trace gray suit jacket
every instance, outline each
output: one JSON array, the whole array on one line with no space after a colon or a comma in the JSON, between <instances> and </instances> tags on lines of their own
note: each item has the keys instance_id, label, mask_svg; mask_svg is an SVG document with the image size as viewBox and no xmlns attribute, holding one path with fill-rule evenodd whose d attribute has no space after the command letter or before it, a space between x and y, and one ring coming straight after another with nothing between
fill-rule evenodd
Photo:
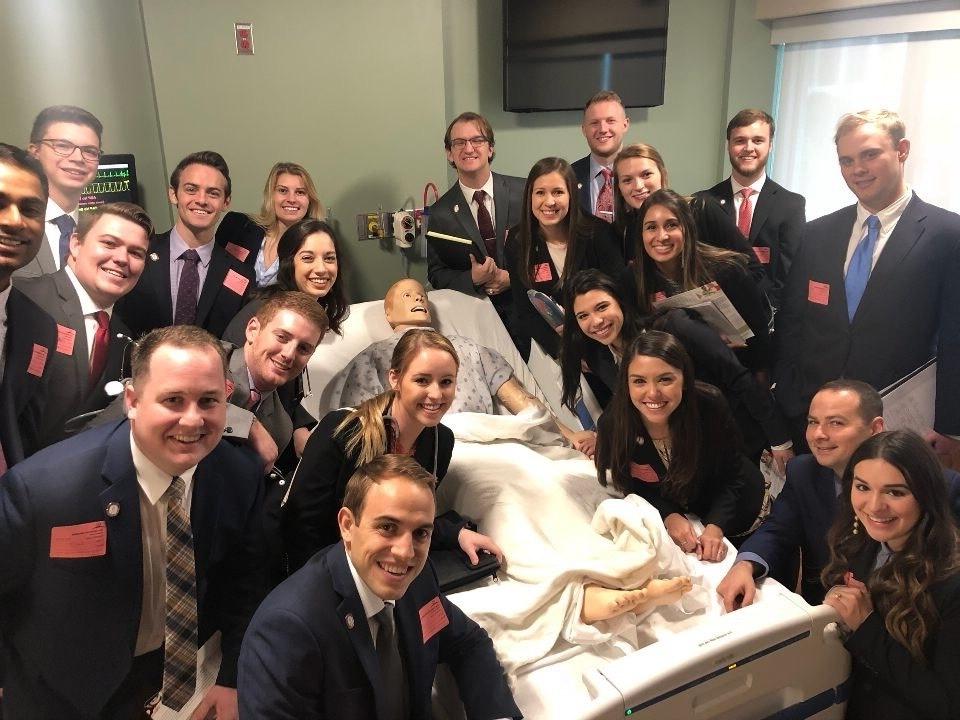
<instances>
[{"instance_id":1,"label":"gray suit jacket","mask_svg":"<svg viewBox=\"0 0 960 720\"><path fill-rule=\"evenodd\" d=\"M429 210L427 229L448 235L470 239L473 244L469 245L428 237L428 280L434 289L449 288L480 297L471 279L469 257L472 253L479 263L487 257L487 252L469 205L457 181ZM496 264L502 269L506 268L504 244L507 229L520 222L522 212L525 181L521 178L492 173L493 177L497 250Z\"/></svg>"},{"instance_id":2,"label":"gray suit jacket","mask_svg":"<svg viewBox=\"0 0 960 720\"><path fill-rule=\"evenodd\" d=\"M229 367L234 383L234 390L230 397L230 404L228 408L227 423L228 428L232 428L232 432L225 433L225 437L242 437L248 435L253 416L263 425L276 443L281 454L291 440L293 433L293 423L283 406L276 391L263 395L259 404L252 412L246 409L250 396L249 375L242 347L229 350ZM248 433L237 432L244 424Z\"/></svg>"},{"instance_id":3,"label":"gray suit jacket","mask_svg":"<svg viewBox=\"0 0 960 720\"><path fill-rule=\"evenodd\" d=\"M48 239L45 234L42 239L40 248L35 258L22 268L14 272L14 277L19 278L29 278L57 272L58 268ZM59 236L56 241L59 243Z\"/></svg>"}]
</instances>

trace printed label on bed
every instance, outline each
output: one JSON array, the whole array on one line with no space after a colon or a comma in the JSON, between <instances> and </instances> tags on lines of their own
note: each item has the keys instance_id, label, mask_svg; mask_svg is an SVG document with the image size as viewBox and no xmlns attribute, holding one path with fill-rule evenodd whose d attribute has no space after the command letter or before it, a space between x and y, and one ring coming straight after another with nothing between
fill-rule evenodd
<instances>
[{"instance_id":1,"label":"printed label on bed","mask_svg":"<svg viewBox=\"0 0 960 720\"><path fill-rule=\"evenodd\" d=\"M419 609L419 614L421 623L424 645L435 635L449 624L449 620L444 609L439 596L438 596Z\"/></svg>"},{"instance_id":2,"label":"printed label on bed","mask_svg":"<svg viewBox=\"0 0 960 720\"><path fill-rule=\"evenodd\" d=\"M106 554L106 522L101 520L77 525L55 527L51 528L50 558L75 558L98 557Z\"/></svg>"},{"instance_id":3,"label":"printed label on bed","mask_svg":"<svg viewBox=\"0 0 960 720\"><path fill-rule=\"evenodd\" d=\"M249 256L250 250L231 242L227 242L225 246L226 251L242 262L246 261L247 257Z\"/></svg>"},{"instance_id":4,"label":"printed label on bed","mask_svg":"<svg viewBox=\"0 0 960 720\"><path fill-rule=\"evenodd\" d=\"M47 347L34 343L29 364L27 370L28 373L37 377L42 377L49 351Z\"/></svg>"},{"instance_id":5,"label":"printed label on bed","mask_svg":"<svg viewBox=\"0 0 960 720\"><path fill-rule=\"evenodd\" d=\"M547 282L552 280L553 278L549 263L540 263L535 266L534 278L535 282Z\"/></svg>"},{"instance_id":6,"label":"printed label on bed","mask_svg":"<svg viewBox=\"0 0 960 720\"><path fill-rule=\"evenodd\" d=\"M249 279L231 269L228 272L224 280L223 285L238 295L243 295L249 283Z\"/></svg>"},{"instance_id":7,"label":"printed label on bed","mask_svg":"<svg viewBox=\"0 0 960 720\"><path fill-rule=\"evenodd\" d=\"M74 344L77 330L57 324L57 341L56 352L69 356L73 354Z\"/></svg>"},{"instance_id":8,"label":"printed label on bed","mask_svg":"<svg viewBox=\"0 0 960 720\"><path fill-rule=\"evenodd\" d=\"M829 301L829 294L830 288L829 284L810 280L808 287L808 301L817 304L824 305L828 305Z\"/></svg>"},{"instance_id":9,"label":"printed label on bed","mask_svg":"<svg viewBox=\"0 0 960 720\"><path fill-rule=\"evenodd\" d=\"M769 264L770 262L771 251L769 247L759 246L754 246L753 249L755 255L758 261L762 264Z\"/></svg>"},{"instance_id":10,"label":"printed label on bed","mask_svg":"<svg viewBox=\"0 0 960 720\"><path fill-rule=\"evenodd\" d=\"M661 481L655 469L650 464L640 464L631 462L630 466L631 476L644 482L652 483Z\"/></svg>"}]
</instances>

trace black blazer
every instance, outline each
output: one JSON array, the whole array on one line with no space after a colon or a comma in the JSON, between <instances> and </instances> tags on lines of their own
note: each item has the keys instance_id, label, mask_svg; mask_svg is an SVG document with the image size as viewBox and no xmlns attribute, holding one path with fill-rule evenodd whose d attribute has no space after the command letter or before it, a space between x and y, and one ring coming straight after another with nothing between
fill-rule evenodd
<instances>
[{"instance_id":1,"label":"black blazer","mask_svg":"<svg viewBox=\"0 0 960 720\"><path fill-rule=\"evenodd\" d=\"M813 394L824 382L841 377L860 379L880 390L902 378L933 357L937 357L936 431L960 436L960 269L960 216L926 203L914 194L877 261L852 322L848 319L843 269L849 239L856 217L855 205L807 223L801 248L792 268L777 325L779 363L775 373L777 398L789 417L804 417Z\"/></svg>"},{"instance_id":2,"label":"black blazer","mask_svg":"<svg viewBox=\"0 0 960 720\"><path fill-rule=\"evenodd\" d=\"M590 179L590 157L589 155L571 163L571 167L576 177L578 185L578 197L582 211L586 214L593 215L593 209L591 201Z\"/></svg>"},{"instance_id":3,"label":"black blazer","mask_svg":"<svg viewBox=\"0 0 960 720\"><path fill-rule=\"evenodd\" d=\"M41 451L7 473L0 485L0 597L0 621L9 652L3 702L9 717L96 717L130 670L140 623L143 581L139 487L131 453L129 423L124 421L94 428ZM246 625L264 595L261 519L262 470L251 456L222 441L197 467L192 486L191 523L194 541L200 643L221 629L223 657L217 683L236 687L236 663ZM101 557L50 558L51 528L102 521L106 534L106 553ZM120 512L111 516L106 509L115 502Z\"/></svg>"},{"instance_id":4,"label":"black blazer","mask_svg":"<svg viewBox=\"0 0 960 720\"><path fill-rule=\"evenodd\" d=\"M451 241L427 237L428 263L428 281L434 289L454 289L464 293L480 297L484 296L473 284L470 272L470 254L480 263L487 257L487 252L470 208L471 199L465 198L458 181L435 203L429 207L427 230L471 240L473 244L469 246ZM505 269L504 244L507 229L520 222L523 206L523 198L525 182L522 178L492 173L494 191L497 255L494 259L499 268Z\"/></svg>"},{"instance_id":5,"label":"black blazer","mask_svg":"<svg viewBox=\"0 0 960 720\"><path fill-rule=\"evenodd\" d=\"M131 332L116 313L111 315L108 356L101 376L93 381L89 377L90 364L87 353L86 327L78 295L65 270L61 269L55 273L21 280L17 285L52 317L58 325L75 332L72 347L64 346L63 350L72 350L71 354L61 353L59 348L50 356L50 371L49 390L45 398L36 397L31 401L37 405L37 412L43 419L40 446L45 447L81 430L85 422L67 431L65 423L75 417L104 409L113 399L104 389L107 382L121 380L121 366L129 373L128 363L130 344L129 338Z\"/></svg>"},{"instance_id":6,"label":"black blazer","mask_svg":"<svg viewBox=\"0 0 960 720\"><path fill-rule=\"evenodd\" d=\"M700 459L687 502L681 503L665 496L660 488L669 474L642 423L630 466L619 471L626 477L626 493L639 495L655 507L663 519L673 513L694 513L705 524L716 524L727 537L747 532L758 516L764 493L764 481L758 466L752 463L739 448L738 432L724 400L715 388L697 386L701 423ZM621 430L611 426L612 418L605 412L598 424L598 433L613 433ZM683 452L683 448L673 446L674 453Z\"/></svg>"},{"instance_id":7,"label":"black blazer","mask_svg":"<svg viewBox=\"0 0 960 720\"><path fill-rule=\"evenodd\" d=\"M509 271L516 319L515 333L526 348L520 348L521 354L528 356L530 339L535 339L544 351L556 358L560 348L560 336L551 328L529 300L525 278L528 269L519 267L519 244L516 234L520 228L512 228L506 246L507 267ZM590 215L581 217L581 226L577 240L583 250L582 261L579 267L570 267L568 277L578 270L596 268L615 278L625 265L615 244L612 225ZM534 240L532 255L533 268L543 268L543 279L532 284L532 288L548 295L561 305L563 300L560 275L551 258L545 242L538 235ZM565 264L576 263L575 258L568 252Z\"/></svg>"},{"instance_id":8,"label":"black blazer","mask_svg":"<svg viewBox=\"0 0 960 720\"><path fill-rule=\"evenodd\" d=\"M928 664L921 664L914 660L906 648L888 634L879 612L872 612L856 631L847 638L845 645L853 659L847 717L877 720L942 720L960 717L960 633L960 573L955 573L929 589L939 616L937 624L930 629L924 649ZM869 577L879 544L872 544L861 556L853 559L851 569L856 577L864 582Z\"/></svg>"},{"instance_id":9,"label":"black blazer","mask_svg":"<svg viewBox=\"0 0 960 720\"><path fill-rule=\"evenodd\" d=\"M299 569L318 551L340 541L337 514L342 504L347 482L358 467L359 451L348 454L346 448L347 441L360 425L357 420L338 435L333 432L351 410L339 409L328 413L312 432L293 478L288 500L282 511L284 547L288 557L290 573ZM439 483L446 474L452 454L454 439L452 431L440 423L435 430L425 429L418 438L413 456L423 467L435 475ZM446 522L442 516L437 518L432 545L443 548L459 548L457 536L466 523Z\"/></svg>"},{"instance_id":10,"label":"black blazer","mask_svg":"<svg viewBox=\"0 0 960 720\"><path fill-rule=\"evenodd\" d=\"M43 411L49 386L50 369L57 344L57 333L55 321L15 285L10 291L6 309L7 317L6 335L4 348L5 360L0 391L0 442L6 463L10 467L37 451L42 445Z\"/></svg>"},{"instance_id":11,"label":"black blazer","mask_svg":"<svg viewBox=\"0 0 960 720\"><path fill-rule=\"evenodd\" d=\"M364 609L341 542L323 551L271 593L254 616L244 641L240 661L239 704L241 717L262 720L368 720L386 715L380 667ZM438 664L447 663L455 679L468 717L486 720L520 717L487 633L441 594L434 571L429 562L395 605L396 636L405 667L411 720L431 719L431 692ZM425 641L420 613L432 603L449 622Z\"/></svg>"},{"instance_id":12,"label":"black blazer","mask_svg":"<svg viewBox=\"0 0 960 720\"><path fill-rule=\"evenodd\" d=\"M805 222L805 198L801 195L787 190L768 177L755 201L749 236L749 242L758 260L763 257L767 262L760 261L765 271L761 286L775 308L779 308L790 267L799 248ZM708 190L700 191L697 195L710 197L720 203L736 229L735 207L731 181L729 177Z\"/></svg>"},{"instance_id":13,"label":"black blazer","mask_svg":"<svg viewBox=\"0 0 960 720\"><path fill-rule=\"evenodd\" d=\"M246 213L231 211L226 213L217 228L215 236L215 243L224 248L228 253L246 266L255 274L255 263L265 236L265 230L254 222Z\"/></svg>"},{"instance_id":14,"label":"black blazer","mask_svg":"<svg viewBox=\"0 0 960 720\"><path fill-rule=\"evenodd\" d=\"M115 309L137 338L154 329L172 325L174 313L170 283L170 231L151 237L148 260L139 281L132 291L115 305ZM214 244L211 259L198 301L196 323L217 337L221 337L229 322L248 300L255 285L255 274L252 267L242 263L218 245ZM224 282L231 271L247 279L246 286L240 294L227 287Z\"/></svg>"}]
</instances>

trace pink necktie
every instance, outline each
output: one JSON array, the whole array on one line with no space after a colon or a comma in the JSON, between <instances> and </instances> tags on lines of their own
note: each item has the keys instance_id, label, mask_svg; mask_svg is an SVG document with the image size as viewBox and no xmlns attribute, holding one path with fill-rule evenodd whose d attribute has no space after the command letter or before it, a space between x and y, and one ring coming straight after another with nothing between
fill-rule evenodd
<instances>
[{"instance_id":1,"label":"pink necktie","mask_svg":"<svg viewBox=\"0 0 960 720\"><path fill-rule=\"evenodd\" d=\"M613 222L613 200L612 177L612 171L606 168L602 168L601 171L604 181L597 198L596 211L596 216L608 222Z\"/></svg>"},{"instance_id":2,"label":"pink necktie","mask_svg":"<svg viewBox=\"0 0 960 720\"><path fill-rule=\"evenodd\" d=\"M752 217L749 197L754 191L749 188L744 188L739 192L742 196L742 200L739 211L737 225L741 233L745 238L749 239Z\"/></svg>"}]
</instances>

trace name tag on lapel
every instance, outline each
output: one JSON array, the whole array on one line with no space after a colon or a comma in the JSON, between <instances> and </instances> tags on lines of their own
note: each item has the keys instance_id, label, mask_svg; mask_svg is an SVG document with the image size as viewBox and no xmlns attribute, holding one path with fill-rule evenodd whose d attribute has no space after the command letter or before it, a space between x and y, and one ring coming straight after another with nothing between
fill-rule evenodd
<instances>
[{"instance_id":1,"label":"name tag on lapel","mask_svg":"<svg viewBox=\"0 0 960 720\"><path fill-rule=\"evenodd\" d=\"M753 251L758 261L762 264L770 264L771 252L770 247L759 246L754 246Z\"/></svg>"},{"instance_id":2,"label":"name tag on lapel","mask_svg":"<svg viewBox=\"0 0 960 720\"><path fill-rule=\"evenodd\" d=\"M224 249L229 253L242 262L246 261L247 257L249 256L250 250L231 242L227 242Z\"/></svg>"},{"instance_id":3,"label":"name tag on lapel","mask_svg":"<svg viewBox=\"0 0 960 720\"><path fill-rule=\"evenodd\" d=\"M51 528L50 558L75 558L100 557L106 555L106 542L107 534L105 521L100 520L76 525L55 527Z\"/></svg>"},{"instance_id":4,"label":"name tag on lapel","mask_svg":"<svg viewBox=\"0 0 960 720\"><path fill-rule=\"evenodd\" d=\"M31 358L27 370L28 373L37 377L42 377L49 352L48 348L35 342L32 349Z\"/></svg>"},{"instance_id":5,"label":"name tag on lapel","mask_svg":"<svg viewBox=\"0 0 960 720\"><path fill-rule=\"evenodd\" d=\"M550 282L553 278L550 266L548 263L540 263L535 266L534 273L534 282Z\"/></svg>"},{"instance_id":6,"label":"name tag on lapel","mask_svg":"<svg viewBox=\"0 0 960 720\"><path fill-rule=\"evenodd\" d=\"M231 269L228 272L223 282L224 286L239 296L243 295L249 283L249 279Z\"/></svg>"},{"instance_id":7,"label":"name tag on lapel","mask_svg":"<svg viewBox=\"0 0 960 720\"><path fill-rule=\"evenodd\" d=\"M828 305L830 288L829 284L810 280L808 286L808 301L812 303L823 305Z\"/></svg>"},{"instance_id":8,"label":"name tag on lapel","mask_svg":"<svg viewBox=\"0 0 960 720\"><path fill-rule=\"evenodd\" d=\"M420 608L419 613L424 645L435 635L449 624L449 620L446 614L439 596L438 596Z\"/></svg>"},{"instance_id":9,"label":"name tag on lapel","mask_svg":"<svg viewBox=\"0 0 960 720\"><path fill-rule=\"evenodd\" d=\"M641 480L642 482L653 483L660 482L660 479L655 469L650 464L640 464L631 462L630 467L631 477Z\"/></svg>"}]
</instances>

